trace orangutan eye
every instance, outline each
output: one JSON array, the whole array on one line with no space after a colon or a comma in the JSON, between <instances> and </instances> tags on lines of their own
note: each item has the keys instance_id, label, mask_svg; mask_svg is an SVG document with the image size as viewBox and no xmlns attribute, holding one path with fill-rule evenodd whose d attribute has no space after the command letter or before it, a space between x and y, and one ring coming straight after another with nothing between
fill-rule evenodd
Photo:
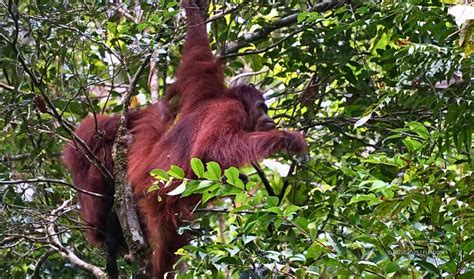
<instances>
[{"instance_id":1,"label":"orangutan eye","mask_svg":"<svg viewBox=\"0 0 474 279\"><path fill-rule=\"evenodd\" d=\"M268 109L267 105L263 102L260 101L256 103L256 105L257 109L265 112L266 115L268 111Z\"/></svg>"}]
</instances>

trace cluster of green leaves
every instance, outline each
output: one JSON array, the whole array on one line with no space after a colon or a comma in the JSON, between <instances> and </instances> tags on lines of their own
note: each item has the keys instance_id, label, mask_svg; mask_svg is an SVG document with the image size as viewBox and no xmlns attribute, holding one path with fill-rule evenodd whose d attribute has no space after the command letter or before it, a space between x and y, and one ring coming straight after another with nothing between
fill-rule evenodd
<instances>
[{"instance_id":1,"label":"cluster of green leaves","mask_svg":"<svg viewBox=\"0 0 474 279\"><path fill-rule=\"evenodd\" d=\"M268 262L259 259L259 263L272 266L281 255L276 251L266 251L259 247L254 246L255 251L246 246L251 245L259 238L263 237L266 233L261 231L269 226L273 229L278 229L283 225L299 227L293 220L301 207L291 204L281 208L278 197L269 197L263 193L258 191L259 183L251 180L245 184L239 177L240 173L237 168L231 167L223 171L217 162L207 162L205 167L201 160L194 157L191 161L192 170L198 179L186 179L184 170L174 165L167 171L156 169L150 172L157 180L148 190L153 191L171 186L173 181L183 181L166 194L172 196L179 195L183 198L198 194L202 196L201 201L204 203L214 198L216 203L221 203L225 199L230 197L235 208L227 210L229 200L223 202L227 204L226 209L220 208L221 212L226 214L229 219L236 223L231 231L221 231L209 232L207 227L198 227L203 220L199 219L191 224L183 226L180 231L181 233L203 231L199 236L201 243L198 247L191 245L177 252L184 257L179 262L186 262L196 269L190 276L217 274L221 268L244 275L251 271L252 263L245 258L254 257L256 252L263 255L269 255ZM284 259L299 262L304 261L303 251L293 255L286 251ZM223 243L217 239L229 239L229 243ZM317 231L312 231L314 236ZM322 245L327 250L331 249Z\"/></svg>"},{"instance_id":2,"label":"cluster of green leaves","mask_svg":"<svg viewBox=\"0 0 474 279\"><path fill-rule=\"evenodd\" d=\"M224 177L218 163L208 162L205 169L200 159L192 159L191 166L198 180L187 180L181 168L174 166L167 172L158 169L151 172L158 181L149 190L157 190L159 183L169 183L176 179L184 181L167 194L185 197L195 194L202 195L203 203L214 197L212 208L204 209L196 215L200 217L190 224L182 226L181 231L197 235L193 243L178 252L182 257L180 262L185 262L190 268L183 277L189 277L231 274L247 277L266 277L276 273L284 276L290 273L302 278L327 272L349 276L359 274L378 276L385 274L435 273L439 275L441 270L446 274L456 274L456 262L463 263L463 254L471 254L473 247L470 235L459 232L457 226L470 226L469 220L464 219L464 215L469 213L470 205L461 201L470 195L470 178L466 177L455 185L451 180L457 177L452 171L445 177L438 176L435 164L443 163L441 159L421 158L411 151L391 157L381 154L373 154L355 164L355 159L345 156L340 167L341 175L351 176L352 182L342 191L320 186L310 192L307 201L302 205L281 202L278 197L270 196L254 181L244 184L239 178L239 170L233 167L224 171ZM427 136L426 128L416 123L410 123L402 130L408 133ZM444 189L446 195L459 193L460 197L446 200L436 194L438 189ZM275 170L270 184L277 189L282 179ZM388 169L399 172L394 176L381 174ZM423 172L425 179L411 177L418 172ZM289 199L290 190L282 198ZM407 140L407 147L414 144ZM209 216L208 212L219 212ZM469 276L467 271L462 277Z\"/></svg>"},{"instance_id":3,"label":"cluster of green leaves","mask_svg":"<svg viewBox=\"0 0 474 279\"><path fill-rule=\"evenodd\" d=\"M171 191L166 194L172 196L179 195L186 197L195 194L201 194L202 196L201 201L204 203L213 198L220 197L232 194L238 194L240 190L244 191L244 184L239 177L239 170L235 166L225 170L223 177L221 168L218 163L212 161L206 163L206 169L200 159L194 157L191 161L191 166L194 173L198 178L204 180L190 180L186 178L184 170L178 166L172 165L169 171L165 172L164 170L156 169L151 172L151 175L158 180L149 188L149 192L157 190L163 187L169 187L175 179L182 180L182 182ZM252 187L254 183L250 182L245 186L248 188ZM222 179L224 176L226 183L223 184ZM164 181L165 185L161 185Z\"/></svg>"}]
</instances>

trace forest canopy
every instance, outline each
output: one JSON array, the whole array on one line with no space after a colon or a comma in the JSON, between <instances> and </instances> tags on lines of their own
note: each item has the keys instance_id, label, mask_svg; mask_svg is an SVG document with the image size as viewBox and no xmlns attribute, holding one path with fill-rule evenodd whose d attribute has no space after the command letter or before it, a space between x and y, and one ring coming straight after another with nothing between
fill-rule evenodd
<instances>
[{"instance_id":1,"label":"forest canopy","mask_svg":"<svg viewBox=\"0 0 474 279\"><path fill-rule=\"evenodd\" d=\"M252 83L264 92L269 114L280 128L303 131L309 146L307 156L291 156L284 151L253 166L225 170L213 163L201 166L212 175L198 175L197 182L185 184L172 195L185 195L201 191L203 205L194 211L195 219L182 225L180 230L194 234L191 243L178 251L180 265L187 267L177 274L179 278L227 278L386 277L425 277L474 278L473 173L474 91L472 87L474 59L473 6L462 1L383 0L363 1L326 0L322 1L213 1L207 12L207 25L214 54L223 61L227 84ZM88 115L120 114L129 100L131 110L141 109L159 100L173 83L185 34L184 13L176 1L10 1L0 2L0 273L8 278L96 276L105 274L106 252L88 246L82 233L85 227L78 216L77 189L62 162L62 152L78 123ZM120 276L129 276L137 272L139 264L119 259ZM158 179L180 178L179 168L154 172ZM239 172L245 174L249 181L246 185L237 178Z\"/></svg>"}]
</instances>

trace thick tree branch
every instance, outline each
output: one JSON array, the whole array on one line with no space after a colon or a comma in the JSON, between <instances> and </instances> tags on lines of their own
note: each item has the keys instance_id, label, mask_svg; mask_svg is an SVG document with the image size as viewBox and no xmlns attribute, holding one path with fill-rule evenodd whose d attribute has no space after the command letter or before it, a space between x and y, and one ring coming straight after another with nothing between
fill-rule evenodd
<instances>
[{"instance_id":1,"label":"thick tree branch","mask_svg":"<svg viewBox=\"0 0 474 279\"><path fill-rule=\"evenodd\" d=\"M145 58L133 77L131 78L127 92L123 100L123 110L120 119L116 137L113 148L114 173L115 177L115 198L113 210L117 215L128 247L134 259L139 259L139 265L140 273L144 274L147 265L148 253L148 248L142 231L140 225L137 213L135 208L135 204L131 187L127 177L127 163L129 146L132 140L131 136L126 127L126 116L128 112L132 97L139 79L144 70L149 63L152 55L148 54Z\"/></svg>"}]
</instances>

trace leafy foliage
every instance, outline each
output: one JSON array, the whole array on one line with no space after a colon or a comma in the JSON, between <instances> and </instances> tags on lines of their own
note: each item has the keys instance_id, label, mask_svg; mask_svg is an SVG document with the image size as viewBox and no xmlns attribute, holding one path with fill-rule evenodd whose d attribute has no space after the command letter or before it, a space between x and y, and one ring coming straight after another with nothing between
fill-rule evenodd
<instances>
[{"instance_id":1,"label":"leafy foliage","mask_svg":"<svg viewBox=\"0 0 474 279\"><path fill-rule=\"evenodd\" d=\"M352 5L336 5L345 1L320 1L313 6L301 1L286 1L284 5L270 5L262 1L212 2L210 20L213 49L226 61L227 76L236 76L265 90L271 114L281 126L304 130L310 145L309 158L290 158L285 153L264 162L264 174L276 195L269 195L259 173L252 168L222 170L218 164L194 159L190 165L199 180L186 180L170 194L186 196L197 192L208 205L196 210L196 219L180 228L195 235L192 243L179 251L189 270L180 277L288 277L333 276L376 277L391 276L472 278L474 274L473 253L474 247L472 214L474 99L472 84L473 59L469 45L462 47L460 37L469 39L473 29L459 27L447 13L448 6L440 1L351 1ZM0 129L0 161L0 221L0 273L19 279L38 272L46 276L83 276L87 274L61 257L47 232L48 224L54 224L62 245L87 262L104 267L105 256L86 245L80 231L82 227L72 202L52 219L51 212L75 194L61 163L60 154L74 124L88 114L120 112L121 98L145 56L152 55L150 67L138 82L134 107L146 105L167 89L177 66L184 30L177 2L160 0L143 3L71 3L18 1L16 6L8 1L0 6ZM154 170L152 175L161 180L184 179L184 171L176 166L166 171ZM130 275L135 269L120 261L121 273ZM248 184L239 179L239 171L250 177ZM327 9L318 9L328 3L334 4ZM247 41L252 33L257 40Z\"/></svg>"}]
</instances>

